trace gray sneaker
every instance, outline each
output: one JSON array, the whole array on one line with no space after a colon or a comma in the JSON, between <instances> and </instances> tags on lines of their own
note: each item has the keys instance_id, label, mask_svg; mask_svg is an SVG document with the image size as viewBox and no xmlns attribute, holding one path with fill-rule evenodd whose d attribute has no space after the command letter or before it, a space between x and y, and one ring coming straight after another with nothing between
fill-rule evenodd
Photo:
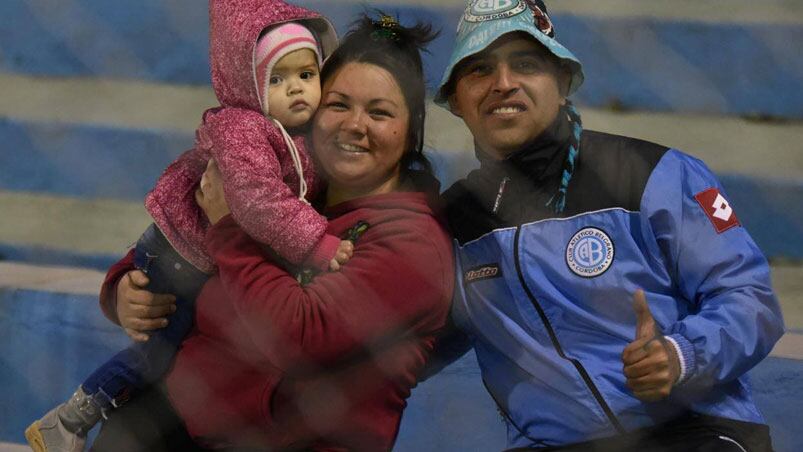
<instances>
[{"instance_id":1,"label":"gray sneaker","mask_svg":"<svg viewBox=\"0 0 803 452\"><path fill-rule=\"evenodd\" d=\"M69 431L58 415L58 411L67 404L62 404L51 410L40 419L32 423L25 431L25 436L32 450L36 452L83 452L86 441L86 436Z\"/></svg>"},{"instance_id":2,"label":"gray sneaker","mask_svg":"<svg viewBox=\"0 0 803 452\"><path fill-rule=\"evenodd\" d=\"M85 446L87 433L101 418L103 414L102 408L105 394L91 396L86 394L80 386L68 401L51 410L40 419L31 424L25 431L25 436L34 452L82 452Z\"/></svg>"}]
</instances>

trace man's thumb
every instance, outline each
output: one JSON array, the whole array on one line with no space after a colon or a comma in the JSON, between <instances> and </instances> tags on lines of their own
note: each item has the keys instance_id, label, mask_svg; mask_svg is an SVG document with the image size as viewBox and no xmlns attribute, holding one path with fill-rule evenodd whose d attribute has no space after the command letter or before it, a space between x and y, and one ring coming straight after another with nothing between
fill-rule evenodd
<instances>
[{"instance_id":1,"label":"man's thumb","mask_svg":"<svg viewBox=\"0 0 803 452\"><path fill-rule=\"evenodd\" d=\"M633 304L633 308L637 316L636 333L636 337L637 339L654 337L656 333L655 328L655 322L648 305L646 299L643 289L639 289L634 293Z\"/></svg>"}]
</instances>

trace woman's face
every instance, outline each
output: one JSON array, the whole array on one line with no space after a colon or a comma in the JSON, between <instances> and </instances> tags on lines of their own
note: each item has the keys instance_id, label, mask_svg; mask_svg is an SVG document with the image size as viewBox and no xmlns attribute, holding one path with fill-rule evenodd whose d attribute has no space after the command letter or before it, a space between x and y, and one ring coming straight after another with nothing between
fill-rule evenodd
<instances>
[{"instance_id":1,"label":"woman's face","mask_svg":"<svg viewBox=\"0 0 803 452\"><path fill-rule=\"evenodd\" d=\"M401 90L394 77L383 68L372 64L354 62L345 64L323 84L321 104L313 123L312 134L313 147L321 167L329 183L328 203L331 204L358 197L391 192L397 187L400 175L400 160L405 150L409 124L410 114Z\"/></svg>"}]
</instances>

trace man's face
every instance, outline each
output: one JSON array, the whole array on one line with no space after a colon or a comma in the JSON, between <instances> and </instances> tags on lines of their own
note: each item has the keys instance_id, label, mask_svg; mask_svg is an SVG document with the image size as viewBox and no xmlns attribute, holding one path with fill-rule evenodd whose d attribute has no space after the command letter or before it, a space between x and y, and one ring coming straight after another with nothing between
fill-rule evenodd
<instances>
[{"instance_id":1,"label":"man's face","mask_svg":"<svg viewBox=\"0 0 803 452\"><path fill-rule=\"evenodd\" d=\"M511 33L501 37L482 52L463 60L455 72L455 91L448 99L452 112L463 119L481 150L495 158L501 159L518 150L541 134L555 119L561 105L565 103L565 98L561 93L561 84L568 84L568 75L561 71L556 59L539 43L523 34Z\"/></svg>"}]
</instances>

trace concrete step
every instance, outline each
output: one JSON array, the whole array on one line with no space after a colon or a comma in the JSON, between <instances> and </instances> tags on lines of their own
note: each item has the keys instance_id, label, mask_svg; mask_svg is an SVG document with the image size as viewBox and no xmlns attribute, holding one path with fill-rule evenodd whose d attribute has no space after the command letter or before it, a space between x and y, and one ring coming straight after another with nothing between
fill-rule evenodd
<instances>
[{"instance_id":1,"label":"concrete step","mask_svg":"<svg viewBox=\"0 0 803 452\"><path fill-rule=\"evenodd\" d=\"M790 181L803 180L803 154L800 142L803 137L803 121L768 122L718 115L681 114L639 111L613 111L580 105L578 108L582 116L584 128L635 137L676 148L702 159L718 174L734 174L765 178L786 179ZM425 144L435 152L461 152L473 156L473 140L463 122L443 108L430 103L427 113Z\"/></svg>"},{"instance_id":2,"label":"concrete step","mask_svg":"<svg viewBox=\"0 0 803 452\"><path fill-rule=\"evenodd\" d=\"M61 155L73 148L118 155L122 161L127 153L140 157L151 149L135 150L133 146L175 145L179 149L160 153L176 153L191 145L193 133L203 110L216 104L210 88L137 82L124 82L105 79L53 79L0 74L0 119L7 146L19 145L18 153L4 153L3 159L22 167L35 166L36 162L27 163L22 154L35 154L29 160L46 153ZM717 172L790 179L803 177L803 154L799 148L799 139L803 134L803 121L767 122L721 116L643 112L619 112L580 106L586 128L638 137L681 149L703 159ZM442 108L432 105L428 109L426 144L437 152L471 152L473 146L471 138L462 122ZM49 140L47 135L70 136L68 141ZM110 142L122 142L113 150ZM30 179L29 174L22 173L19 178ZM7 174L5 185L11 185ZM95 161L89 154L87 160Z\"/></svg>"},{"instance_id":3,"label":"concrete step","mask_svg":"<svg viewBox=\"0 0 803 452\"><path fill-rule=\"evenodd\" d=\"M0 452L28 452L32 449L26 444L20 444L4 442L0 442Z\"/></svg>"},{"instance_id":4,"label":"concrete step","mask_svg":"<svg viewBox=\"0 0 803 452\"><path fill-rule=\"evenodd\" d=\"M121 257L152 221L147 214L141 202L128 202L116 200L96 200L40 194L0 191L0 210L15 213L0 221L0 261L13 261L57 265L75 266L104 269Z\"/></svg>"},{"instance_id":5,"label":"concrete step","mask_svg":"<svg viewBox=\"0 0 803 452\"><path fill-rule=\"evenodd\" d=\"M803 58L794 43L803 40L803 23L798 2L785 1L764 2L758 9L744 1L697 4L691 1L645 2L619 0L601 7L590 1L552 2L553 19L562 42L574 51L584 63L588 82L575 98L583 103L598 107L612 105L634 109L803 118ZM0 29L0 71L50 76L79 76L145 80L175 83L207 84L208 80L206 8L196 8L192 0L145 0L128 7L90 0L65 1L55 6L44 0L14 1L0 3L0 16L9 18ZM454 43L453 31L462 12L462 2L383 1L382 8L399 13L403 20L427 19L445 31L430 47L431 54L426 56L426 74L432 85L439 81ZM361 1L301 1L329 17L342 33L364 8Z\"/></svg>"},{"instance_id":6,"label":"concrete step","mask_svg":"<svg viewBox=\"0 0 803 452\"><path fill-rule=\"evenodd\" d=\"M59 130L61 134L87 136L86 140L100 141L104 131L113 140L122 142L120 149L100 149L106 153L140 154L125 141L148 136L173 135L179 143L179 151L191 145L193 134L205 109L217 105L210 87L108 79L35 77L4 73L0 73L0 120L4 120L6 131L2 134L7 138L20 134L24 136L16 140L28 146L18 151L31 152L32 148L53 153L52 147L60 143L31 136L38 126ZM718 115L679 114L639 111L614 111L581 105L580 109L586 128L637 137L674 147L702 158L716 171L723 174L732 173L774 178L803 179L803 154L800 150L800 139L803 135L803 121L761 121ZM435 152L472 152L473 145L471 137L461 120L440 107L429 104L425 143ZM23 159L18 152L13 161L22 166Z\"/></svg>"},{"instance_id":7,"label":"concrete step","mask_svg":"<svg viewBox=\"0 0 803 452\"><path fill-rule=\"evenodd\" d=\"M140 207L142 199L169 162L192 145L194 131L202 110L215 103L211 89L185 85L75 78L45 78L0 74L0 98L10 102L0 102L0 206L15 214L0 222L0 253L17 260L39 254L37 248L90 255L99 253L90 243L108 235L102 229L120 232L117 223L130 224L129 234L115 235L118 250L137 238L147 219ZM763 122L732 117L639 112L617 112L581 106L585 127L633 136L673 146L702 158L719 174L742 220L768 255L803 258L803 212L790 207L803 203L803 153L799 149L799 137L803 136L803 121ZM471 136L461 121L445 110L430 103L425 140L444 188L476 166ZM49 262L80 265L76 260ZM70 105L71 109L52 107Z\"/></svg>"},{"instance_id":8,"label":"concrete step","mask_svg":"<svg viewBox=\"0 0 803 452\"><path fill-rule=\"evenodd\" d=\"M59 294L66 296L97 296L105 275L105 269L91 269L80 267L49 265L36 265L24 263L0 261L0 289L17 290ZM775 264L771 266L773 286L780 301L788 333L773 351L772 356L793 359L803 360L803 264L794 265L786 264Z\"/></svg>"}]
</instances>

